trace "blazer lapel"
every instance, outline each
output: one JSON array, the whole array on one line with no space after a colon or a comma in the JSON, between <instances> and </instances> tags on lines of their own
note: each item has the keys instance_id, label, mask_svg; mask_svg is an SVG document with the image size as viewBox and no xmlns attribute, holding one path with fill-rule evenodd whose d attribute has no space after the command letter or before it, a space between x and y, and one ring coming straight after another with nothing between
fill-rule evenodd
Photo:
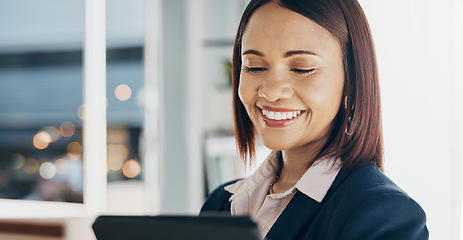
<instances>
[{"instance_id":1,"label":"blazer lapel","mask_svg":"<svg viewBox=\"0 0 463 240\"><path fill-rule=\"evenodd\" d=\"M265 239L270 240L295 239L301 231L305 228L309 227L320 208L322 204L319 203L302 193L298 191L291 200L288 205L285 209L281 214L267 234Z\"/></svg>"},{"instance_id":2,"label":"blazer lapel","mask_svg":"<svg viewBox=\"0 0 463 240\"><path fill-rule=\"evenodd\" d=\"M342 167L335 179L327 194L321 204L306 195L298 191L272 227L267 234L265 239L269 240L296 239L301 233L301 231L307 232L315 217L323 205L330 197L334 192L350 174L351 172Z\"/></svg>"}]
</instances>

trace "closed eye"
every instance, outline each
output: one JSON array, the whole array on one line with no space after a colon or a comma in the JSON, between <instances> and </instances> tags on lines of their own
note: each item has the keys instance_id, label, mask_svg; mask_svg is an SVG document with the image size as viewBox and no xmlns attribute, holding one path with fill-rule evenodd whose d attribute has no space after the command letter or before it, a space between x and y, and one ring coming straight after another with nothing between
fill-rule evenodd
<instances>
[{"instance_id":1,"label":"closed eye","mask_svg":"<svg viewBox=\"0 0 463 240\"><path fill-rule=\"evenodd\" d=\"M255 73L260 73L265 71L266 69L267 71L267 68L261 67L249 67L245 66L245 70L246 72Z\"/></svg>"},{"instance_id":2,"label":"closed eye","mask_svg":"<svg viewBox=\"0 0 463 240\"><path fill-rule=\"evenodd\" d=\"M315 70L316 69L298 69L296 68L289 70L299 75L308 75L312 74Z\"/></svg>"}]
</instances>

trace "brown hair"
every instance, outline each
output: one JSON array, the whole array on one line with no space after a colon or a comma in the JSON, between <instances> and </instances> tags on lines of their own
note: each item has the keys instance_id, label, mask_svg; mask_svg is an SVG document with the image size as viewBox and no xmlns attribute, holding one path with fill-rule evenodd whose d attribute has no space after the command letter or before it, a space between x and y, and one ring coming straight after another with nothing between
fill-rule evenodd
<instances>
[{"instance_id":1,"label":"brown hair","mask_svg":"<svg viewBox=\"0 0 463 240\"><path fill-rule=\"evenodd\" d=\"M375 51L370 29L365 15L359 3L355 0L252 0L248 5L242 16L234 44L232 74L234 119L235 123L235 137L239 154L244 164L253 159L255 154L255 129L238 95L238 89L240 78L241 64L241 53L242 37L249 19L256 9L269 2L275 2L283 7L307 17L326 29L337 39L342 48L345 74L343 97L345 101L340 107L334 121L333 127L325 145L314 160L320 159L324 157L340 157L344 167L351 170L363 165L373 163L383 171L382 153L383 147L380 94Z\"/></svg>"}]
</instances>

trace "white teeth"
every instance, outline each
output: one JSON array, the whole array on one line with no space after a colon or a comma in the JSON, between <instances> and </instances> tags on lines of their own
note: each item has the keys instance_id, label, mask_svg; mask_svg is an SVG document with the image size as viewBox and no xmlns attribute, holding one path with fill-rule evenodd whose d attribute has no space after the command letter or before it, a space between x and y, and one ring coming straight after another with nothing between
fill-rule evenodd
<instances>
[{"instance_id":1,"label":"white teeth","mask_svg":"<svg viewBox=\"0 0 463 240\"><path fill-rule=\"evenodd\" d=\"M302 111L284 112L277 112L266 110L262 110L262 114L268 118L274 120L283 120L292 119L299 115L301 112Z\"/></svg>"},{"instance_id":2,"label":"white teeth","mask_svg":"<svg viewBox=\"0 0 463 240\"><path fill-rule=\"evenodd\" d=\"M269 111L267 117L271 119L275 119L275 112Z\"/></svg>"}]
</instances>

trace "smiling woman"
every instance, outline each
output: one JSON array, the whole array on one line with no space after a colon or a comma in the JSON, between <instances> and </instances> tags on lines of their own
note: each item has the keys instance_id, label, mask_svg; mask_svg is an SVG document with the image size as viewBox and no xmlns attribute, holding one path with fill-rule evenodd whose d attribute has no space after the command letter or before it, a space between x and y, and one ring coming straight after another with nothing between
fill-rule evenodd
<instances>
[{"instance_id":1,"label":"smiling woman","mask_svg":"<svg viewBox=\"0 0 463 240\"><path fill-rule=\"evenodd\" d=\"M250 2L242 17L235 41L232 70L235 123L235 136L241 158L245 164L254 159L256 134L268 148L274 150L251 177L221 185L208 197L201 212L226 212L232 215L249 215L258 223L261 233L267 239L428 239L425 214L419 205L382 173L382 137L380 97L375 54L370 30L364 14L356 0L282 0L278 1L256 0Z\"/></svg>"}]
</instances>

